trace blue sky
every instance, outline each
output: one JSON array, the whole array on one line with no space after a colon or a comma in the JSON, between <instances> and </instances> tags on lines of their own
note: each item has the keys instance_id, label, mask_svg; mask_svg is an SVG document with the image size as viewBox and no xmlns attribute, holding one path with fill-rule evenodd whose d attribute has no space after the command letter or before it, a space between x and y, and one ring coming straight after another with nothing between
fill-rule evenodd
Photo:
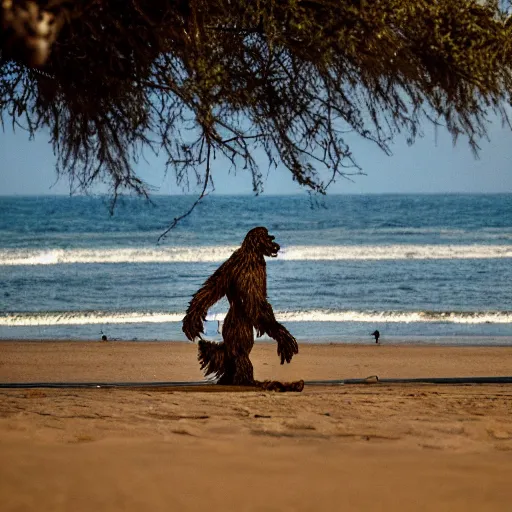
<instances>
[{"instance_id":1,"label":"blue sky","mask_svg":"<svg viewBox=\"0 0 512 512\"><path fill-rule=\"evenodd\" d=\"M403 137L398 137L392 148L393 156L387 156L378 148L365 141L355 139L352 143L352 151L367 176L355 176L352 182L341 178L329 189L329 193L429 193L460 192L475 193L512 192L512 132L496 121L489 129L489 141L481 141L480 159L475 159L466 141L462 137L454 148L449 133L440 129L436 140L433 128L425 125L425 136L409 148ZM29 141L27 133L18 129L15 134L7 125L0 139L0 195L69 194L69 183L63 178L56 182L55 158L45 133L38 135L35 140ZM253 191L249 172L241 170L228 176L227 166L216 161L213 168L216 192L220 194L249 194ZM171 176L164 177L164 160L148 155L148 164L142 162L137 169L141 177L157 188L157 194L183 193L175 184ZM282 167L271 170L266 180L264 194L290 194L299 193L303 190L292 181L290 173ZM266 163L262 160L262 169L266 172ZM199 189L191 189L191 194Z\"/></svg>"}]
</instances>

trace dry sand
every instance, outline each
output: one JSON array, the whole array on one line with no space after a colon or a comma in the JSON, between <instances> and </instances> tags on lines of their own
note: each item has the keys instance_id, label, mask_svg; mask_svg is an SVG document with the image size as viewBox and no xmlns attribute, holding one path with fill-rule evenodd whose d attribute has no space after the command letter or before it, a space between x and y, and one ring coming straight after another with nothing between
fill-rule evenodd
<instances>
[{"instance_id":1,"label":"dry sand","mask_svg":"<svg viewBox=\"0 0 512 512\"><path fill-rule=\"evenodd\" d=\"M186 511L190 510L257 511L421 510L478 511L512 511L512 385L451 386L370 384L362 386L306 387L303 393L235 392L169 392L153 390L0 390L0 507L2 511ZM512 347L490 348L478 347L303 345L291 365L280 366L273 344L258 344L252 355L257 379L330 379L367 377L488 376L512 375ZM200 380L195 345L178 343L0 342L0 382L60 381L137 381Z\"/></svg>"}]
</instances>

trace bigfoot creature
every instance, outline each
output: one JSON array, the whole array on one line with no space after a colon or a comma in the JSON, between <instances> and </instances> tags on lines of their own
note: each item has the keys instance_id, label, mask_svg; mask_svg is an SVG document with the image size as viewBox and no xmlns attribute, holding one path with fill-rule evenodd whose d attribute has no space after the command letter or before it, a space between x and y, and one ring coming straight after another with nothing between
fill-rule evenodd
<instances>
[{"instance_id":1,"label":"bigfoot creature","mask_svg":"<svg viewBox=\"0 0 512 512\"><path fill-rule=\"evenodd\" d=\"M252 364L249 355L254 344L253 327L259 336L266 334L277 341L277 352L282 364L290 362L294 354L298 354L298 346L295 339L284 326L276 321L271 305L267 300L266 273L266 265L264 257L276 257L280 247L264 227L256 227L248 232L240 248L209 277L203 286L192 298L183 321L183 331L189 340L199 337L199 351L198 358L206 376L210 375L218 378L218 384L243 385L256 385L266 389L282 391L301 391L304 384L303 380L290 383L282 383L275 381L258 382L254 380ZM223 342L219 344L201 339L203 325L208 309L224 296L227 296L230 306L222 328Z\"/></svg>"}]
</instances>

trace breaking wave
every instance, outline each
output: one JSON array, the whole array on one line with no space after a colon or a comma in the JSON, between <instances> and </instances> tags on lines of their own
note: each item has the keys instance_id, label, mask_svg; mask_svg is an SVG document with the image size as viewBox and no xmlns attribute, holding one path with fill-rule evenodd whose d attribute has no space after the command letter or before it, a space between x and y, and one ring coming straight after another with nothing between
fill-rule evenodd
<instances>
[{"instance_id":1,"label":"breaking wave","mask_svg":"<svg viewBox=\"0 0 512 512\"><path fill-rule=\"evenodd\" d=\"M0 266L31 265L82 264L99 263L186 263L219 262L225 261L237 247L233 246L213 246L187 247L90 249L55 249L45 250L23 249L0 249ZM479 259L512 258L512 245L402 245L315 246L290 246L283 249L276 259L290 261L376 260L418 260L441 259Z\"/></svg>"},{"instance_id":2,"label":"breaking wave","mask_svg":"<svg viewBox=\"0 0 512 512\"><path fill-rule=\"evenodd\" d=\"M391 311L345 311L312 310L308 311L298 311L276 312L276 318L283 322L347 322L380 323L390 322L399 323L420 323L424 322L437 323L480 324L499 324L512 323L512 311L467 312L455 311L413 311L409 312ZM13 313L0 315L0 326L9 327L34 326L74 325L111 324L150 323L168 323L181 322L186 313L123 312L112 312L91 311L87 312L52 312L30 313ZM226 313L217 313L207 316L207 320L216 321L223 321Z\"/></svg>"}]
</instances>

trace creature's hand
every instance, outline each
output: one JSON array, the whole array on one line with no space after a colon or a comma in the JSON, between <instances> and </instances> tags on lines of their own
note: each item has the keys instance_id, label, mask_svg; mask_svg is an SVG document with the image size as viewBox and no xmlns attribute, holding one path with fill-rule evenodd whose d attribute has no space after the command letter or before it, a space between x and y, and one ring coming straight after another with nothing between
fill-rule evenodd
<instances>
[{"instance_id":1,"label":"creature's hand","mask_svg":"<svg viewBox=\"0 0 512 512\"><path fill-rule=\"evenodd\" d=\"M284 360L285 361L290 364L293 355L298 353L298 345L296 340L283 326L279 326L279 328L275 334L275 338L277 342L277 352L281 359L281 364L284 364Z\"/></svg>"},{"instance_id":2,"label":"creature's hand","mask_svg":"<svg viewBox=\"0 0 512 512\"><path fill-rule=\"evenodd\" d=\"M203 327L203 321L199 315L192 314L188 314L184 317L183 322L182 329L188 339L192 341L197 337L199 337L204 332Z\"/></svg>"}]
</instances>

